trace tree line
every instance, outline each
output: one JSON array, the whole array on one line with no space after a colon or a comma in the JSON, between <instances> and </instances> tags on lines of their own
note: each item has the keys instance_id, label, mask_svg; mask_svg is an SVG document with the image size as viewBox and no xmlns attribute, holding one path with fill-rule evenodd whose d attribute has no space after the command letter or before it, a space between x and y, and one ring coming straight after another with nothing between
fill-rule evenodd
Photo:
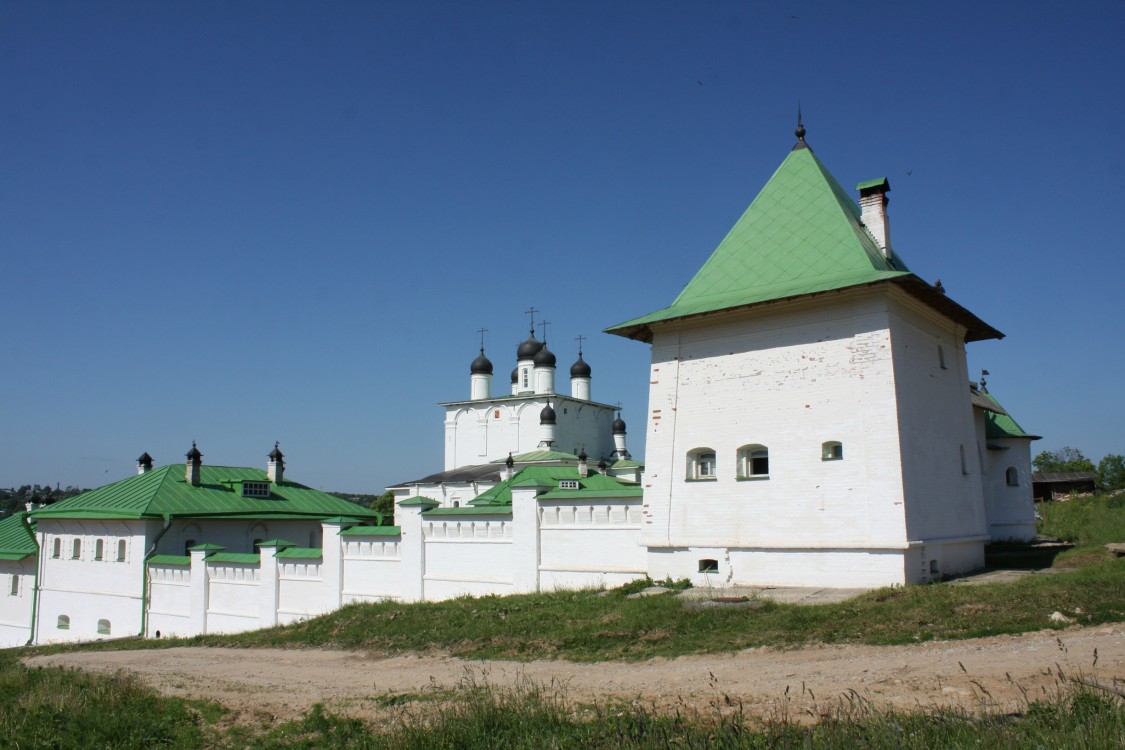
<instances>
[{"instance_id":1,"label":"tree line","mask_svg":"<svg viewBox=\"0 0 1125 750\"><path fill-rule=\"evenodd\" d=\"M25 505L29 502L37 504L45 504L59 501L89 491L72 486L61 488L57 486L33 484L35 485L23 485L17 488L0 488L0 518L25 509Z\"/></svg>"}]
</instances>

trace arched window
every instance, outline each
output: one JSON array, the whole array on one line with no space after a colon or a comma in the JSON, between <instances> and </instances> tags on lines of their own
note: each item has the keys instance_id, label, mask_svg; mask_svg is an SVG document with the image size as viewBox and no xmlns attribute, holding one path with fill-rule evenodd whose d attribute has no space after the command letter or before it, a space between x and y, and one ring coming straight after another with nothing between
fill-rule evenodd
<instances>
[{"instance_id":1,"label":"arched window","mask_svg":"<svg viewBox=\"0 0 1125 750\"><path fill-rule=\"evenodd\" d=\"M94 559L99 561L103 559L104 551L104 540L98 538L95 543L95 552Z\"/></svg>"},{"instance_id":2,"label":"arched window","mask_svg":"<svg viewBox=\"0 0 1125 750\"><path fill-rule=\"evenodd\" d=\"M101 635L111 635L111 622L107 619L99 619L97 625L97 633Z\"/></svg>"},{"instance_id":3,"label":"arched window","mask_svg":"<svg viewBox=\"0 0 1125 750\"><path fill-rule=\"evenodd\" d=\"M1006 482L1007 486L1013 486L1011 487L1019 486L1018 470L1014 467L1008 467L1006 471Z\"/></svg>"},{"instance_id":4,"label":"arched window","mask_svg":"<svg viewBox=\"0 0 1125 750\"><path fill-rule=\"evenodd\" d=\"M838 441L828 441L822 444L822 460L828 461L831 460L843 460L843 449L842 444Z\"/></svg>"},{"instance_id":5,"label":"arched window","mask_svg":"<svg viewBox=\"0 0 1125 750\"><path fill-rule=\"evenodd\" d=\"M70 626L70 620L69 616L65 615L59 615L57 619L57 629L62 630L68 630Z\"/></svg>"},{"instance_id":6,"label":"arched window","mask_svg":"<svg viewBox=\"0 0 1125 750\"><path fill-rule=\"evenodd\" d=\"M717 468L716 454L713 449L704 447L695 449L689 452L688 456L687 479L692 480L715 480Z\"/></svg>"},{"instance_id":7,"label":"arched window","mask_svg":"<svg viewBox=\"0 0 1125 750\"><path fill-rule=\"evenodd\" d=\"M52 558L61 558L61 546L62 542L61 538L56 537L53 542L52 553Z\"/></svg>"},{"instance_id":8,"label":"arched window","mask_svg":"<svg viewBox=\"0 0 1125 750\"><path fill-rule=\"evenodd\" d=\"M747 479L745 478L769 477L769 464L768 447L758 444L744 445L738 452L738 478Z\"/></svg>"},{"instance_id":9,"label":"arched window","mask_svg":"<svg viewBox=\"0 0 1125 750\"><path fill-rule=\"evenodd\" d=\"M11 574L10 591L10 596L19 596L19 575L15 574Z\"/></svg>"},{"instance_id":10,"label":"arched window","mask_svg":"<svg viewBox=\"0 0 1125 750\"><path fill-rule=\"evenodd\" d=\"M81 556L81 539L75 538L72 543L72 559L79 559Z\"/></svg>"},{"instance_id":11,"label":"arched window","mask_svg":"<svg viewBox=\"0 0 1125 750\"><path fill-rule=\"evenodd\" d=\"M126 539L122 539L118 541L117 550L117 562L124 562L126 555Z\"/></svg>"}]
</instances>

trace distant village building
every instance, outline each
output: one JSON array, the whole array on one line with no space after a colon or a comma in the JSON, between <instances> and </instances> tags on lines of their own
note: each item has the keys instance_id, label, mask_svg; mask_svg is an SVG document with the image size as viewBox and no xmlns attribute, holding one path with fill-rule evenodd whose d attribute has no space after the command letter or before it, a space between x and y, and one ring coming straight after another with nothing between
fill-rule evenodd
<instances>
[{"instance_id":1,"label":"distant village building","mask_svg":"<svg viewBox=\"0 0 1125 750\"><path fill-rule=\"evenodd\" d=\"M1054 473L1036 473L1031 475L1034 499L1044 501L1065 499L1072 495L1090 494L1095 492L1098 476L1096 472L1056 472Z\"/></svg>"},{"instance_id":2,"label":"distant village building","mask_svg":"<svg viewBox=\"0 0 1125 750\"><path fill-rule=\"evenodd\" d=\"M688 579L705 586L762 585L873 587L931 581L981 567L988 541L1031 539L1035 533L1030 451L1032 440L981 383L968 380L965 344L1003 335L913 272L891 245L886 178L860 183L858 206L812 152L799 126L796 145L730 232L670 306L606 329L652 346L645 462L632 458L618 407L592 400L591 369L579 351L567 396L555 391L556 356L533 333L518 347L510 391L493 393L493 366L482 350L469 367L469 399L444 403L445 462L442 471L394 486L395 526L378 526L372 512L283 479L284 460L276 446L266 471L204 466L194 445L186 463L155 469L145 453L137 476L0 523L0 574L8 576L10 597L0 629L6 645L111 637L232 632L294 621L361 601L413 601L616 585L641 577Z\"/></svg>"}]
</instances>

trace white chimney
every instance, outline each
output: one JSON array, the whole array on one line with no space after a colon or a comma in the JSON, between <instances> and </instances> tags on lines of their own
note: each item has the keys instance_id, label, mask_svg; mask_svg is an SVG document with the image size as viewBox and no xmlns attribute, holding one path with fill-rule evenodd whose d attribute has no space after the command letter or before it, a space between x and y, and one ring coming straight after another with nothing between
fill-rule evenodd
<instances>
[{"instance_id":1,"label":"white chimney","mask_svg":"<svg viewBox=\"0 0 1125 750\"><path fill-rule=\"evenodd\" d=\"M578 455L578 471L579 477L585 479L588 475L588 456L583 448Z\"/></svg>"},{"instance_id":2,"label":"white chimney","mask_svg":"<svg viewBox=\"0 0 1125 750\"><path fill-rule=\"evenodd\" d=\"M861 183L856 187L860 194L859 203L861 210L861 220L871 234L882 251L883 257L889 260L892 255L887 207L889 199L886 195L890 190L888 178L882 178Z\"/></svg>"},{"instance_id":3,"label":"white chimney","mask_svg":"<svg viewBox=\"0 0 1125 750\"><path fill-rule=\"evenodd\" d=\"M153 458L145 451L137 460L137 471L138 475L144 474L152 470L153 466Z\"/></svg>"},{"instance_id":4,"label":"white chimney","mask_svg":"<svg viewBox=\"0 0 1125 750\"><path fill-rule=\"evenodd\" d=\"M275 440L275 447L268 455L269 461L267 467L267 476L270 482L274 484L279 484L283 481L284 467L285 469L283 453L279 449L279 443Z\"/></svg>"},{"instance_id":5,"label":"white chimney","mask_svg":"<svg viewBox=\"0 0 1125 750\"><path fill-rule=\"evenodd\" d=\"M202 454L198 449L195 442L193 441L192 449L186 454L187 460L185 471L185 481L194 486L200 485L200 475Z\"/></svg>"}]
</instances>

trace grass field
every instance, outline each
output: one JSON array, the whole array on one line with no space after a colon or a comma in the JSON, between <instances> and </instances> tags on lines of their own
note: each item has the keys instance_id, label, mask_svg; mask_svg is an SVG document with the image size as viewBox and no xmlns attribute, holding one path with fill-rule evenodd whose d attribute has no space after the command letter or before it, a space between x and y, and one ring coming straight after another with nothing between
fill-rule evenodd
<instances>
[{"instance_id":1,"label":"grass field","mask_svg":"<svg viewBox=\"0 0 1125 750\"><path fill-rule=\"evenodd\" d=\"M276 726L231 721L219 705L159 697L125 676L103 677L59 669L26 669L11 651L0 652L0 748L237 748L516 748L571 747L593 748L916 747L1119 747L1125 745L1125 701L1111 694L1060 682L1055 694L1027 704L1018 715L998 715L983 702L977 711L884 712L859 700L841 702L814 726L800 726L782 719L756 723L741 714L736 700L716 705L714 713L661 713L633 705L574 706L563 694L530 684L513 690L482 685L466 685L449 700L429 706L407 703L396 721L377 728L315 709L299 720ZM1058 610L1084 624L1125 620L1125 563L1103 549L1106 542L1125 541L1125 497L1083 499L1041 507L1042 533L1072 542L1074 547L1052 558L1057 574L1030 576L1014 583L970 587L945 584L879 590L840 604L804 606L759 602L744 608L690 609L672 595L628 599L629 588L607 592L584 591L403 605L391 603L355 606L293 626L237 635L161 641L122 641L45 649L162 647L183 644L295 647L330 646L397 652L434 650L468 657L626 659L726 651L760 645L792 646L810 642L890 644L1036 630L1051 626L1048 615Z\"/></svg>"}]
</instances>

